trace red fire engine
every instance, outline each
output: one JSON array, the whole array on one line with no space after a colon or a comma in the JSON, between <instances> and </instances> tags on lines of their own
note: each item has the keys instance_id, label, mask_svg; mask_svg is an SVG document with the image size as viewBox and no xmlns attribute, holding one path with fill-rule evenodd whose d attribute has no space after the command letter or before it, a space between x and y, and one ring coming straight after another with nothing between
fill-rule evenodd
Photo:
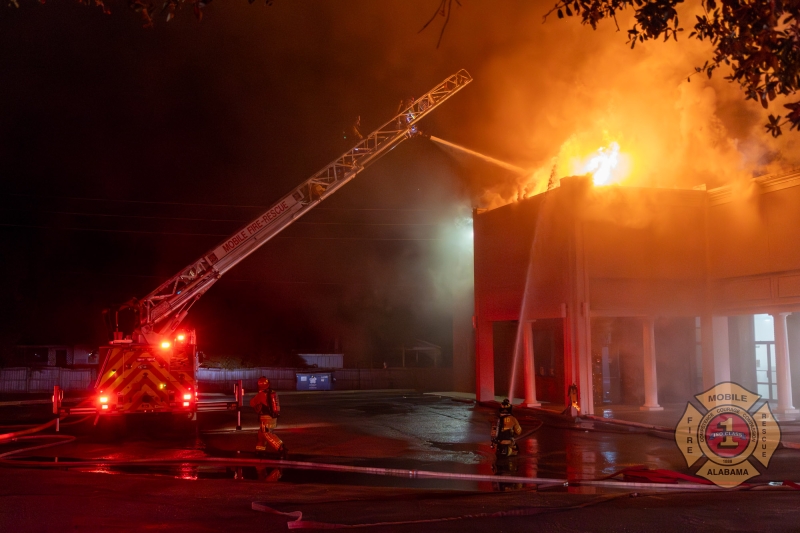
<instances>
[{"instance_id":1,"label":"red fire engine","mask_svg":"<svg viewBox=\"0 0 800 533\"><path fill-rule=\"evenodd\" d=\"M403 141L417 134L416 123L473 80L465 70L461 70L412 102L384 125L359 141L355 146L283 197L263 213L144 297L105 312L105 319L113 338L108 345L100 349L100 363L96 384L95 406L89 408L71 409L60 407L58 400L53 410L64 413L96 412L98 417L139 413L165 413L194 418L198 411L236 409L241 407L241 390L237 391L237 403L197 404L197 380L198 356L195 332L180 326L190 309L207 290L229 270Z\"/></svg>"}]
</instances>

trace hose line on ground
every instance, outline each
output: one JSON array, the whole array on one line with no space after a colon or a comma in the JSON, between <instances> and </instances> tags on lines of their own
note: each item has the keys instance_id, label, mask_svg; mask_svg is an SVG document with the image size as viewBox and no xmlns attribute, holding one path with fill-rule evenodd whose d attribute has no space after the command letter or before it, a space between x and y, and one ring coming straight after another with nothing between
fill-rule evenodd
<instances>
[{"instance_id":1,"label":"hose line on ground","mask_svg":"<svg viewBox=\"0 0 800 533\"><path fill-rule=\"evenodd\" d=\"M17 438L21 436L28 435L42 431L54 425L58 419L54 418L48 422L31 428L10 433L0 434L0 443L9 441Z\"/></svg>"},{"instance_id":2,"label":"hose line on ground","mask_svg":"<svg viewBox=\"0 0 800 533\"><path fill-rule=\"evenodd\" d=\"M534 485L540 488L546 488L572 486L600 486L612 488L646 488L668 490L724 490L721 486L690 482L687 478L685 483L659 483L615 481L610 479L574 480L517 476L451 473L419 470L411 470L329 464L278 459L254 459L210 457L171 459L154 458L148 459L74 461L60 464L49 462L21 460L9 460L2 457L24 452L27 447L0 455L0 464L21 467L29 466L65 468L92 468L100 466L112 467L206 465L211 466L284 468L289 469L323 471L407 478L408 479L430 479L521 484Z\"/></svg>"},{"instance_id":3,"label":"hose line on ground","mask_svg":"<svg viewBox=\"0 0 800 533\"><path fill-rule=\"evenodd\" d=\"M626 469L601 479L583 480L573 480L518 476L503 476L479 474L469 474L354 466L275 459L207 457L173 459L153 458L148 459L71 461L66 463L8 459L14 455L75 441L76 437L64 435L30 435L54 425L55 420L26 430L0 435L0 443L14 442L26 440L57 439L57 441L31 447L25 447L0 454L0 464L19 467L32 466L36 467L81 468L104 466L162 466L195 465L280 468L374 475L419 479L429 479L503 483L534 485L540 488L548 488L560 486L587 486L615 488L633 488L672 489L719 490L723 488L692 477L665 470L651 471L642 467ZM620 474L638 479L658 480L662 482L619 481L610 479ZM538 426L521 435L518 440L525 439L541 428L543 421ZM77 424L92 417L89 415L69 424ZM786 487L797 488L797 483L785 482ZM665 475L672 483L664 483Z\"/></svg>"},{"instance_id":4,"label":"hose line on ground","mask_svg":"<svg viewBox=\"0 0 800 533\"><path fill-rule=\"evenodd\" d=\"M529 507L503 511L480 513L457 516L399 521L381 522L361 524L328 523L316 521L304 520L302 511L282 512L270 507L264 502L252 502L250 507L254 510L294 518L287 522L288 529L345 529L407 525L487 518L518 517L580 509L586 507L603 503L616 499L631 496L628 493L601 497L575 505L554 507Z\"/></svg>"},{"instance_id":5,"label":"hose line on ground","mask_svg":"<svg viewBox=\"0 0 800 533\"><path fill-rule=\"evenodd\" d=\"M55 418L45 423L38 425L24 425L18 426L29 428L8 433L0 434L0 443L16 440L19 437L40 432L54 425L57 420L62 421L70 415L67 415L59 419ZM82 423L92 416L91 414L80 419L69 422L60 422L60 426L68 426Z\"/></svg>"},{"instance_id":6,"label":"hose line on ground","mask_svg":"<svg viewBox=\"0 0 800 533\"><path fill-rule=\"evenodd\" d=\"M65 444L76 440L76 436L64 435L56 435L50 434L48 435L38 435L17 437L11 440L11 442L26 440L57 439L57 441L45 444L21 448L0 454L0 462L6 462L1 460L2 458L24 452Z\"/></svg>"}]
</instances>

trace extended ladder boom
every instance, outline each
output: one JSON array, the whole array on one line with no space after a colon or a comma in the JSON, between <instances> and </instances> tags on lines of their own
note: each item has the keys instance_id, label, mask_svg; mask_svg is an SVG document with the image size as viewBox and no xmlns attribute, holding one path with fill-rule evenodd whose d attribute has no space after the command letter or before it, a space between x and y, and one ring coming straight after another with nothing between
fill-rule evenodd
<instances>
[{"instance_id":1,"label":"extended ladder boom","mask_svg":"<svg viewBox=\"0 0 800 533\"><path fill-rule=\"evenodd\" d=\"M471 81L471 77L465 70L461 70L416 100L408 107L362 140L355 146L283 197L263 213L138 302L139 326L134 333L134 341L139 334L148 342L157 342L160 336L173 332L185 317L190 307L225 273L349 181L376 160L416 132L416 123Z\"/></svg>"}]
</instances>

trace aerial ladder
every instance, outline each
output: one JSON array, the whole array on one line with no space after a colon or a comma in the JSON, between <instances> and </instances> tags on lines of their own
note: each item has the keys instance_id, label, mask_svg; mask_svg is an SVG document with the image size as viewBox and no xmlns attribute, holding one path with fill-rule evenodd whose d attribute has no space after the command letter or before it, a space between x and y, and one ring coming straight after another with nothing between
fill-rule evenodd
<instances>
[{"instance_id":1,"label":"aerial ladder","mask_svg":"<svg viewBox=\"0 0 800 533\"><path fill-rule=\"evenodd\" d=\"M460 70L400 110L396 116L362 139L353 147L282 197L265 211L221 243L181 270L146 296L105 312L105 319L113 337L108 345L100 349L100 365L95 386L96 394L94 409L98 415L155 412L193 415L198 411L196 375L198 364L197 344L194 331L180 326L191 308L224 274L342 187L369 166L405 140L418 134L417 123L473 80L467 71ZM220 409L241 409L242 393L240 385L236 393L238 406L222 405Z\"/></svg>"}]
</instances>

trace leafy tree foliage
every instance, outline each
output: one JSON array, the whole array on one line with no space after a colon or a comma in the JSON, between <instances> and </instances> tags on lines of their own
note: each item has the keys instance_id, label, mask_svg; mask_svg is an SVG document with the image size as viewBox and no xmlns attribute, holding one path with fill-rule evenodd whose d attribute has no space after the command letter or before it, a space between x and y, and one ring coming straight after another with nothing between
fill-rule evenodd
<instances>
[{"instance_id":1,"label":"leafy tree foliage","mask_svg":"<svg viewBox=\"0 0 800 533\"><path fill-rule=\"evenodd\" d=\"M724 66L729 73L724 79L740 85L747 98L758 101L766 110L777 95L795 96L800 88L800 0L699 0L704 13L697 17L689 37L711 43L714 48L713 56L701 66L695 68L695 74L704 73L710 78L716 70ZM580 17L582 23L596 29L598 24L605 19L612 19L619 29L617 14L630 8L634 11L634 23L626 32L632 49L639 42L658 39L676 39L684 30L680 25L677 7L686 0L558 0L545 18L555 13L558 18ZM128 6L142 16L145 27L152 27L156 16L162 16L169 22L181 7L190 7L198 19L202 19L202 9L212 0L159 0L159 5L146 0L127 0ZM800 130L800 100L783 105L788 110L785 116L770 114L766 128L774 137L780 136L785 126ZM439 16L445 19L439 36L438 47L452 14L453 3L460 7L460 0L438 0L439 5L431 18L420 31L424 30ZM97 6L107 13L103 0L78 0L79 3ZM11 6L18 6L18 0L0 0ZM271 5L274 0L266 0L267 5Z\"/></svg>"},{"instance_id":2,"label":"leafy tree foliage","mask_svg":"<svg viewBox=\"0 0 800 533\"><path fill-rule=\"evenodd\" d=\"M729 73L724 79L739 84L748 99L757 100L766 110L777 95L792 96L797 94L800 83L800 0L700 0L704 13L697 17L689 37L711 43L714 48L713 56L703 65L696 67L696 73L704 73L710 78L716 70L724 66ZM595 28L604 19L612 19L617 25L617 14L628 9L633 9L635 22L626 32L632 49L638 43L658 39L678 39L678 33L685 31L680 26L677 8L685 0L559 0L545 18L556 12L557 18L580 17L582 23ZM783 126L800 129L800 100L783 105L788 111L785 116L771 114L765 128L775 137L781 135Z\"/></svg>"},{"instance_id":3,"label":"leafy tree foliage","mask_svg":"<svg viewBox=\"0 0 800 533\"><path fill-rule=\"evenodd\" d=\"M190 8L198 21L202 20L203 10L212 0L156 0L155 3L149 0L127 0L128 7L133 11L139 14L142 18L144 28L153 28L156 18L161 17L168 22L174 19L179 11L183 8ZM96 7L106 14L110 14L110 9L105 5L104 0L76 0L80 4ZM0 0L0 5L4 4L9 7L19 7L19 0ZM265 0L267 6L273 5L273 0ZM247 0L251 5L256 0ZM47 0L39 0L43 5Z\"/></svg>"}]
</instances>

